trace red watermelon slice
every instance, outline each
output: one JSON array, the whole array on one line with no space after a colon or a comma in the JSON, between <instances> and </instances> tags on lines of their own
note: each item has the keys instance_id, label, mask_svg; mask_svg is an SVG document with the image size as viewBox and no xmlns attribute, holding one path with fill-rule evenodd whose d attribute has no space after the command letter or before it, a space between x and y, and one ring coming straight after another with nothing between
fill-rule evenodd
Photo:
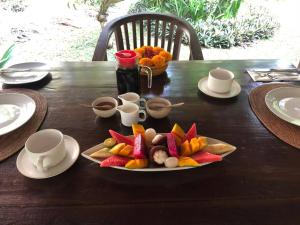
<instances>
[{"instance_id":1,"label":"red watermelon slice","mask_svg":"<svg viewBox=\"0 0 300 225\"><path fill-rule=\"evenodd\" d=\"M130 159L128 158L123 157L116 155L114 155L104 160L100 163L100 167L104 167L119 166L125 166L128 161L130 161Z\"/></svg>"},{"instance_id":2,"label":"red watermelon slice","mask_svg":"<svg viewBox=\"0 0 300 225\"><path fill-rule=\"evenodd\" d=\"M128 144L133 146L134 144L133 139L132 139L121 134L115 131L111 130L109 130L109 132L113 138L118 142L116 143L123 143Z\"/></svg>"},{"instance_id":3,"label":"red watermelon slice","mask_svg":"<svg viewBox=\"0 0 300 225\"><path fill-rule=\"evenodd\" d=\"M187 133L186 134L186 139L190 141L191 139L196 137L197 135L197 130L196 125L194 122L191 127Z\"/></svg>"},{"instance_id":4,"label":"red watermelon slice","mask_svg":"<svg viewBox=\"0 0 300 225\"><path fill-rule=\"evenodd\" d=\"M191 156L193 159L199 163L203 163L212 162L220 161L222 160L222 156L218 155L216 155L203 151L201 151Z\"/></svg>"}]
</instances>

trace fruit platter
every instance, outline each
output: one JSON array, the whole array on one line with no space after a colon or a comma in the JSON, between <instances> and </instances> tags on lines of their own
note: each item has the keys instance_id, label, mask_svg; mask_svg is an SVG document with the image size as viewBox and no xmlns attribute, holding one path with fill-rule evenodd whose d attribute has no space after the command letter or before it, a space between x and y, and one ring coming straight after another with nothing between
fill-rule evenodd
<instances>
[{"instance_id":1,"label":"fruit platter","mask_svg":"<svg viewBox=\"0 0 300 225\"><path fill-rule=\"evenodd\" d=\"M211 163L220 162L225 157L235 151L236 147L225 142L216 139L203 136L197 134L196 124L194 122L186 134L183 129L176 123L173 127L170 133L158 133L152 128L146 129L140 124L132 124L133 135L129 136L125 136L113 130L109 130L111 137L106 139L101 143L81 153L81 155L90 160L99 164L101 168L110 167L118 169L149 172L160 171L167 171L189 169L206 165Z\"/></svg>"}]
</instances>

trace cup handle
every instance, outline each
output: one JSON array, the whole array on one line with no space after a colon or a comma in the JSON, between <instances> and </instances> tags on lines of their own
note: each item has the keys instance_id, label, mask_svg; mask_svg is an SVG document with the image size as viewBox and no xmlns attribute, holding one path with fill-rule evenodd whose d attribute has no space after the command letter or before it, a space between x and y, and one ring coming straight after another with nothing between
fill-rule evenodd
<instances>
[{"instance_id":1,"label":"cup handle","mask_svg":"<svg viewBox=\"0 0 300 225\"><path fill-rule=\"evenodd\" d=\"M144 122L146 119L147 118L146 113L144 110L139 110L139 122ZM140 114L144 114L143 115L141 119Z\"/></svg>"},{"instance_id":2,"label":"cup handle","mask_svg":"<svg viewBox=\"0 0 300 225\"><path fill-rule=\"evenodd\" d=\"M45 157L46 156L40 156L37 161L36 166L38 171L43 171L48 169L46 167L45 168L43 164Z\"/></svg>"},{"instance_id":3,"label":"cup handle","mask_svg":"<svg viewBox=\"0 0 300 225\"><path fill-rule=\"evenodd\" d=\"M148 82L148 88L150 89L152 86L152 71L150 67L146 66L143 66L139 69L142 70L147 74Z\"/></svg>"},{"instance_id":4,"label":"cup handle","mask_svg":"<svg viewBox=\"0 0 300 225\"><path fill-rule=\"evenodd\" d=\"M143 98L141 98L139 99L140 103L140 107L143 109L145 109L146 105L146 100ZM142 103L142 104L141 105L141 103Z\"/></svg>"}]
</instances>

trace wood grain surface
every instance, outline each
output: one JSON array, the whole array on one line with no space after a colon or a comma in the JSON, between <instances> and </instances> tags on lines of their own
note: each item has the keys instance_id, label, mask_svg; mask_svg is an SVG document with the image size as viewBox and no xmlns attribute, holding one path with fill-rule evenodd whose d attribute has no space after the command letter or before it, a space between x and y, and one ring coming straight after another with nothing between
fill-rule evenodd
<instances>
[{"instance_id":1,"label":"wood grain surface","mask_svg":"<svg viewBox=\"0 0 300 225\"><path fill-rule=\"evenodd\" d=\"M26 95L30 97L35 101L36 105L36 109L31 119L19 128L7 134L0 136L0 162L5 159L17 152L24 146L26 141L30 135L36 132L42 123L44 119L47 112L47 102L46 98L39 93L39 92L28 89L23 89L20 88L16 89L10 89L0 90L0 93L21 93Z\"/></svg>"},{"instance_id":2,"label":"wood grain surface","mask_svg":"<svg viewBox=\"0 0 300 225\"><path fill-rule=\"evenodd\" d=\"M281 84L275 83L277 84L271 84L260 86L251 91L249 98L250 105L257 116L267 129L280 139L285 142L295 147L296 148L300 149L300 127L289 123L281 119L275 115L270 111L266 105L265 101L265 97L268 92L276 88L283 87L294 87L291 85L285 84Z\"/></svg>"},{"instance_id":3,"label":"wood grain surface","mask_svg":"<svg viewBox=\"0 0 300 225\"><path fill-rule=\"evenodd\" d=\"M186 131L194 121L200 134L219 139L237 146L237 151L220 162L196 169L163 173L139 173L108 168L104 169L82 157L67 171L50 179L35 180L24 177L17 171L15 155L0 163L0 225L17 224L57 224L61 225L68 224L117 224L171 225L178 224L234 225L238 224L247 225L254 224L273 225L300 224L300 152L277 138L264 127L252 111L248 99L250 91L263 83L251 81L250 76L243 71L250 67L273 68L284 65L278 60L233 60L231 61L207 61L171 62L167 70L167 75L154 78L152 90L146 88L146 79L142 79L142 96L147 99L158 95L168 98L172 103L185 102L185 106L172 110L168 118L156 120L149 117L143 124L146 128L152 127L161 132L168 132L177 121ZM96 118L91 109L81 107L80 103L90 103L99 96L110 96L117 97L115 70L114 64L107 62L87 62L73 63L60 63L64 71L51 74L54 79L25 86L37 90L48 99L48 112L41 128L55 128L75 138L83 151L101 142L109 136L108 129L113 129L124 134L131 134L131 130L122 126L118 114L109 119ZM198 80L207 75L208 71L216 67L222 67L233 71L242 90L239 96L231 99L215 99L202 94L197 87ZM3 84L3 88L11 88Z\"/></svg>"}]
</instances>

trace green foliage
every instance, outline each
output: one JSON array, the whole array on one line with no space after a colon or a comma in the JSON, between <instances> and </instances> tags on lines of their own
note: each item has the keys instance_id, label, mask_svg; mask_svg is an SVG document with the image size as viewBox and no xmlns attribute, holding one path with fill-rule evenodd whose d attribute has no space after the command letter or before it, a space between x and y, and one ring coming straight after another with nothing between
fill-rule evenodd
<instances>
[{"instance_id":1,"label":"green foliage","mask_svg":"<svg viewBox=\"0 0 300 225\"><path fill-rule=\"evenodd\" d=\"M229 19L213 20L201 21L193 25L196 31L201 44L206 47L227 48L234 46L240 46L246 43L252 42L259 39L267 39L273 36L274 32L279 25L275 22L271 16L269 16L265 9L250 8L249 14L237 19Z\"/></svg>"},{"instance_id":2,"label":"green foliage","mask_svg":"<svg viewBox=\"0 0 300 225\"><path fill-rule=\"evenodd\" d=\"M240 46L245 43L252 42L257 39L267 39L271 37L279 25L275 22L268 11L264 8L256 8L250 7L246 15L240 17L238 14L242 1L243 0L140 0L128 10L130 13L146 11L166 12L174 14L185 19L192 24L197 33L197 34L202 45L206 47L227 48L234 46ZM188 39L184 36L183 43L188 44ZM166 32L168 35L168 30Z\"/></svg>"},{"instance_id":3,"label":"green foliage","mask_svg":"<svg viewBox=\"0 0 300 225\"><path fill-rule=\"evenodd\" d=\"M139 0L135 5L131 7L130 11L131 13L144 11L148 10L152 11L176 14L177 15L190 21L196 22L200 20L214 19L229 18L234 18L237 14L241 4L242 0Z\"/></svg>"}]
</instances>

